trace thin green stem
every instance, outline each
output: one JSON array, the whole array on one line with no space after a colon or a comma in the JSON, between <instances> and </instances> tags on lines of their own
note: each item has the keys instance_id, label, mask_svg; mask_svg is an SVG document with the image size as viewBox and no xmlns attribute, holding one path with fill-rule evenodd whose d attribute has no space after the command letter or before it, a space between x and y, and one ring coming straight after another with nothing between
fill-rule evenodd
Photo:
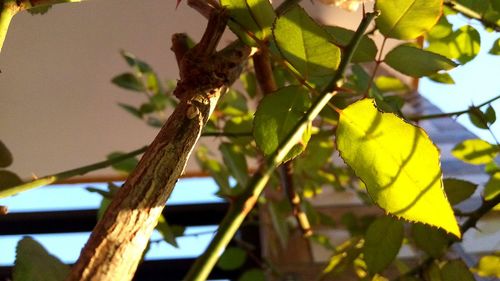
<instances>
[{"instance_id":1,"label":"thin green stem","mask_svg":"<svg viewBox=\"0 0 500 281\"><path fill-rule=\"evenodd\" d=\"M218 232L206 250L204 254L197 259L195 263L186 276L184 280L206 280L209 274L216 263L220 255L236 232L247 215L253 208L271 175L277 167L283 160L290 150L300 139L308 123L312 121L335 94L338 86L342 82L344 74L355 50L358 46L359 42L370 23L378 14L376 13L368 13L361 22L359 27L348 46L334 77L329 85L321 95L296 125L284 141L279 145L278 149L267 158L265 165L261 165L260 171L253 175L240 198L233 203L229 211L221 223Z\"/></svg>"},{"instance_id":2,"label":"thin green stem","mask_svg":"<svg viewBox=\"0 0 500 281\"><path fill-rule=\"evenodd\" d=\"M90 172L108 167L114 164L130 158L141 154L145 152L147 147L146 146L115 158L99 162L85 166L42 177L32 181L16 186L1 190L0 191L0 198L11 196L16 194L22 192L39 187L55 183L55 182L66 179L76 176L83 175Z\"/></svg>"},{"instance_id":3,"label":"thin green stem","mask_svg":"<svg viewBox=\"0 0 500 281\"><path fill-rule=\"evenodd\" d=\"M453 112L445 113L434 114L418 116L414 116L408 117L409 120L416 121L432 119L443 118L457 116L468 113L471 109L467 109L465 110L457 111ZM475 106L479 108L491 103L498 99L500 99L500 95L499 95L485 102L484 102L477 106Z\"/></svg>"},{"instance_id":4,"label":"thin green stem","mask_svg":"<svg viewBox=\"0 0 500 281\"><path fill-rule=\"evenodd\" d=\"M444 0L444 4L453 10L457 12L458 12L466 17L471 19L475 19L479 21L486 27L493 28L496 32L500 31L500 25L483 17L482 15L475 11L453 0Z\"/></svg>"}]
</instances>

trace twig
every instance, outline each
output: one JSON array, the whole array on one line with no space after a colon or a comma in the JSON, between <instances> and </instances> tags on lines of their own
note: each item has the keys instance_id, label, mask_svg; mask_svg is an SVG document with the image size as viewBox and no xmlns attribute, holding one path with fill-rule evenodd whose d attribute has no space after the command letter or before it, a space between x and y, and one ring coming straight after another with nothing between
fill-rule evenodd
<instances>
[{"instance_id":1,"label":"twig","mask_svg":"<svg viewBox=\"0 0 500 281\"><path fill-rule=\"evenodd\" d=\"M295 126L290 133L279 146L276 151L267 158L265 164L260 167L259 171L253 175L240 197L231 206L229 211L221 223L218 232L202 256L197 259L185 278L186 281L197 280L205 280L208 276L218 259L219 255L229 242L239 228L246 216L252 209L270 177L274 171L301 137L306 126L310 122L319 114L322 109L337 92L335 90L341 83L345 71L365 31L371 22L379 13L368 13L363 19L358 29L346 49L339 66L331 82L327 88Z\"/></svg>"},{"instance_id":2,"label":"twig","mask_svg":"<svg viewBox=\"0 0 500 281\"><path fill-rule=\"evenodd\" d=\"M483 17L484 16L471 9L453 0L444 0L444 4L453 10L460 13L466 17L471 19L475 19L479 21L486 27L493 28L496 32L500 31L500 25Z\"/></svg>"},{"instance_id":3,"label":"twig","mask_svg":"<svg viewBox=\"0 0 500 281\"><path fill-rule=\"evenodd\" d=\"M292 207L292 212L304 236L308 237L313 234L308 218L302 209L300 196L296 193L293 181L292 167L293 163L291 161L287 161L278 167L281 181L290 204ZM268 49L264 47L253 57L254 67L257 80L264 95L269 94L277 90L277 86L274 78Z\"/></svg>"},{"instance_id":4,"label":"twig","mask_svg":"<svg viewBox=\"0 0 500 281\"><path fill-rule=\"evenodd\" d=\"M214 32L210 34L204 34L201 41L181 58L180 73L181 78L175 91L180 100L174 111L144 154L138 165L118 191L103 217L95 227L77 262L73 267L67 281L81 281L98 280L102 281L121 280L131 280L154 228L167 200L184 169L195 145L219 98L240 73L242 63L246 62L251 50L246 46L232 44L216 54L207 52L215 48L216 44L225 28L227 13L221 10L210 16L206 32Z\"/></svg>"},{"instance_id":5,"label":"twig","mask_svg":"<svg viewBox=\"0 0 500 281\"><path fill-rule=\"evenodd\" d=\"M412 116L408 117L409 120L414 121L418 121L430 119L446 118L447 117L459 116L466 113L470 112L470 107L469 109L458 111L446 113L433 114L427 115L416 116ZM487 101L480 104L481 105L475 106L475 107L479 108L491 103L496 100L500 99L500 95L499 95Z\"/></svg>"},{"instance_id":6,"label":"twig","mask_svg":"<svg viewBox=\"0 0 500 281\"><path fill-rule=\"evenodd\" d=\"M128 153L115 158L72 169L43 177L23 184L6 189L0 190L0 198L11 196L28 190L47 185L66 179L76 176L84 175L84 174L101 169L108 167L114 164L130 158L141 154L145 152L147 148L147 146L135 150Z\"/></svg>"},{"instance_id":7,"label":"twig","mask_svg":"<svg viewBox=\"0 0 500 281\"><path fill-rule=\"evenodd\" d=\"M496 205L500 204L500 194L498 194L490 200L483 201L483 204L477 209L469 214L469 218L460 226L460 229L462 234L469 230L470 228L474 228L479 220L487 213L493 209ZM405 277L412 276L423 271L426 268L434 261L434 257L428 257L418 265L414 267L408 271L394 279L393 281L399 281L404 279ZM448 248L456 241L450 240L448 244Z\"/></svg>"}]
</instances>

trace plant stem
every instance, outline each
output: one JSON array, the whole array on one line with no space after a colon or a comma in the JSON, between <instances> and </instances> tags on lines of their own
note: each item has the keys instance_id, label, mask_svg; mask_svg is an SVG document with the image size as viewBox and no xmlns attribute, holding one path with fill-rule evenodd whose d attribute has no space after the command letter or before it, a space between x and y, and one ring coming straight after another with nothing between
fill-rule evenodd
<instances>
[{"instance_id":1,"label":"plant stem","mask_svg":"<svg viewBox=\"0 0 500 281\"><path fill-rule=\"evenodd\" d=\"M108 167L114 164L127 159L141 154L145 152L147 147L147 146L135 150L128 153L115 158L76 168L40 178L23 184L6 189L0 191L0 198L11 196L16 194L22 192L39 187L51 184L61 180L76 176L83 175L90 172Z\"/></svg>"},{"instance_id":2,"label":"plant stem","mask_svg":"<svg viewBox=\"0 0 500 281\"><path fill-rule=\"evenodd\" d=\"M344 73L360 40L368 26L379 13L368 13L361 22L356 32L348 46L334 77L329 85L321 95L296 125L288 136L279 146L276 151L267 158L265 164L260 167L259 171L253 175L240 198L232 204L228 213L221 223L218 232L202 256L197 259L185 278L185 280L206 280L209 274L216 263L221 253L225 248L257 201L259 196L273 172L300 138L308 123L314 119L328 102L336 93L335 89L342 82Z\"/></svg>"},{"instance_id":3,"label":"plant stem","mask_svg":"<svg viewBox=\"0 0 500 281\"><path fill-rule=\"evenodd\" d=\"M471 109L467 109L465 110L457 111L453 112L445 113L434 114L418 116L414 116L408 117L409 120L414 121L426 120L431 119L444 118L448 117L457 116L468 113ZM480 104L481 105L475 106L475 107L479 108L491 103L496 100L500 99L500 95L499 95L487 101Z\"/></svg>"},{"instance_id":4,"label":"plant stem","mask_svg":"<svg viewBox=\"0 0 500 281\"><path fill-rule=\"evenodd\" d=\"M463 234L471 228L474 228L479 220L487 213L493 209L496 205L500 204L500 194L498 194L490 200L483 201L483 204L477 209L470 214L468 219L460 226L460 229ZM414 267L405 273L392 280L395 281L399 281L404 279L404 277L412 276L422 271L434 261L434 257L428 257L418 265ZM448 244L448 248L455 242L451 240Z\"/></svg>"},{"instance_id":5,"label":"plant stem","mask_svg":"<svg viewBox=\"0 0 500 281\"><path fill-rule=\"evenodd\" d=\"M8 30L11 21L13 17L18 11L18 9L16 9L17 5L12 1L5 1L0 9L1 9L0 14L0 52L1 52L3 44L5 40Z\"/></svg>"},{"instance_id":6,"label":"plant stem","mask_svg":"<svg viewBox=\"0 0 500 281\"><path fill-rule=\"evenodd\" d=\"M466 17L471 19L475 19L479 21L486 27L493 28L496 32L500 31L500 25L483 17L482 15L475 11L453 0L444 0L444 4L453 10L460 13Z\"/></svg>"},{"instance_id":7,"label":"plant stem","mask_svg":"<svg viewBox=\"0 0 500 281\"><path fill-rule=\"evenodd\" d=\"M0 54L2 49L7 33L10 23L14 15L15 15L19 12L32 8L50 5L63 3L80 2L85 0L25 0L21 1L9 0L5 0L0 3L4 4L0 7Z\"/></svg>"}]
</instances>

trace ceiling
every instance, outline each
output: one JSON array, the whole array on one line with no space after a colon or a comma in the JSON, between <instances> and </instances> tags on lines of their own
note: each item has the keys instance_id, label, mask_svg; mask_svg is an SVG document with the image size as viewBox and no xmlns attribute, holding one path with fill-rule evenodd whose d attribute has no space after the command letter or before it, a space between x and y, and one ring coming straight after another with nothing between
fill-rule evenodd
<instances>
[{"instance_id":1,"label":"ceiling","mask_svg":"<svg viewBox=\"0 0 500 281\"><path fill-rule=\"evenodd\" d=\"M14 156L14 164L9 168L25 179L33 175L42 176L104 160L107 154L117 150L127 152L148 144L156 134L156 130L149 127L117 106L117 102L139 104L141 95L115 87L110 81L113 76L129 70L118 52L123 48L149 63L165 79L174 79L178 77L174 55L170 50L170 38L173 33L186 32L194 38L200 38L207 21L183 2L176 10L174 1L150 0L107 0L56 5L47 14L34 16L25 12L15 16L10 28L0 58L0 138L10 149ZM304 1L304 5L315 15L328 22L340 22L345 26L355 28L359 12L355 14L335 10L325 6ZM114 172L108 169L95 172L90 176L112 176ZM188 165L188 172L197 172L198 168L192 160ZM229 41L228 37L222 41Z\"/></svg>"}]
</instances>

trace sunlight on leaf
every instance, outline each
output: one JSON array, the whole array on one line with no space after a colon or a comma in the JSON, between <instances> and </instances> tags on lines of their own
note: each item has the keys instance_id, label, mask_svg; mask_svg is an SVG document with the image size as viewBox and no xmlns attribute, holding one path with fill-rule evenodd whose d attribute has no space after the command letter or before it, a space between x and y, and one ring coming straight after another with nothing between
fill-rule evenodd
<instances>
[{"instance_id":1,"label":"sunlight on leaf","mask_svg":"<svg viewBox=\"0 0 500 281\"><path fill-rule=\"evenodd\" d=\"M432 28L436 23L441 15L442 7L442 0L400 0L396 1L392 0L378 0L376 3L376 9L380 10L381 14L376 20L377 26L382 34L388 37L399 39L412 39L416 38Z\"/></svg>"},{"instance_id":2,"label":"sunlight on leaf","mask_svg":"<svg viewBox=\"0 0 500 281\"><path fill-rule=\"evenodd\" d=\"M489 54L494 55L500 55L500 38L498 39L496 39L491 48L489 52Z\"/></svg>"},{"instance_id":3,"label":"sunlight on leaf","mask_svg":"<svg viewBox=\"0 0 500 281\"><path fill-rule=\"evenodd\" d=\"M486 183L484 191L484 196L485 200L490 200L499 195L500 193L500 172L497 172L492 175L487 183Z\"/></svg>"},{"instance_id":4,"label":"sunlight on leaf","mask_svg":"<svg viewBox=\"0 0 500 281\"><path fill-rule=\"evenodd\" d=\"M393 114L379 112L375 107L372 99L365 99L352 104L341 112L339 124L337 131L337 146L345 162L350 166L366 185L372 200L389 213L413 222L420 222L441 228L459 237L461 236L457 223L450 205L443 191L442 176L439 159L439 152L426 133L420 128L405 122Z\"/></svg>"},{"instance_id":5,"label":"sunlight on leaf","mask_svg":"<svg viewBox=\"0 0 500 281\"><path fill-rule=\"evenodd\" d=\"M408 44L404 44L396 47L387 53L384 59L384 62L396 70L404 74L414 77L419 77L431 75L443 70L450 70L458 65L444 56L431 52L423 50Z\"/></svg>"},{"instance_id":6,"label":"sunlight on leaf","mask_svg":"<svg viewBox=\"0 0 500 281\"><path fill-rule=\"evenodd\" d=\"M282 54L286 59L304 78L308 79L312 76L323 76L332 75L337 68L340 62L340 48L335 45L329 33L313 20L302 8L298 6L288 11L285 15L278 18L274 24L273 33L277 46Z\"/></svg>"},{"instance_id":7,"label":"sunlight on leaf","mask_svg":"<svg viewBox=\"0 0 500 281\"><path fill-rule=\"evenodd\" d=\"M376 44L372 39L365 35L362 38L360 43L358 47L354 53L351 61L354 63L371 61L375 60L376 55L378 50ZM355 33L354 31L337 26L325 26L326 31L332 36L333 42L340 46L345 47L347 46Z\"/></svg>"},{"instance_id":8,"label":"sunlight on leaf","mask_svg":"<svg viewBox=\"0 0 500 281\"><path fill-rule=\"evenodd\" d=\"M497 252L497 255L488 255L481 257L477 265L473 270L475 272L480 276L483 277L493 277L500 278L500 256Z\"/></svg>"},{"instance_id":9,"label":"sunlight on leaf","mask_svg":"<svg viewBox=\"0 0 500 281\"><path fill-rule=\"evenodd\" d=\"M451 152L454 157L467 163L475 165L480 165L489 163L493 161L498 154L499 150L500 150L498 146L495 146L483 140L479 139L470 139L462 142L456 145Z\"/></svg>"},{"instance_id":10,"label":"sunlight on leaf","mask_svg":"<svg viewBox=\"0 0 500 281\"><path fill-rule=\"evenodd\" d=\"M276 17L272 6L268 0L221 0L221 5L226 7L229 11L231 18L235 21L230 21L228 24L232 31L245 43L251 45L256 45L253 39L246 33L249 32L258 39L263 40L267 38L271 33L271 27Z\"/></svg>"}]
</instances>

